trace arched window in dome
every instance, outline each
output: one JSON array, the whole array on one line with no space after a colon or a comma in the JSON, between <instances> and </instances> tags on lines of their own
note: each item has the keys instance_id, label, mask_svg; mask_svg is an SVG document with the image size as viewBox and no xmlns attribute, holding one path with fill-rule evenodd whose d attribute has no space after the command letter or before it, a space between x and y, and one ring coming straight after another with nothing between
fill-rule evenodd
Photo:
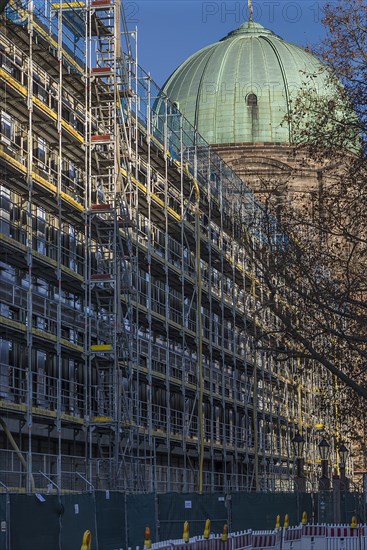
<instances>
[{"instance_id":1,"label":"arched window in dome","mask_svg":"<svg viewBox=\"0 0 367 550\"><path fill-rule=\"evenodd\" d=\"M248 106L252 107L256 107L258 104L258 102L256 94L252 93L249 93L246 100Z\"/></svg>"}]
</instances>

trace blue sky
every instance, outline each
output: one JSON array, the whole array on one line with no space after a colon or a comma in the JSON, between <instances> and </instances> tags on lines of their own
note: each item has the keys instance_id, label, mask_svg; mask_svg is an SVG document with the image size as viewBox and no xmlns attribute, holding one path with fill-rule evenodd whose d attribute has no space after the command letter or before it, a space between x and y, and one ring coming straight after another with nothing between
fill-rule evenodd
<instances>
[{"instance_id":1,"label":"blue sky","mask_svg":"<svg viewBox=\"0 0 367 550\"><path fill-rule=\"evenodd\" d=\"M190 55L205 46L217 41L248 19L247 0L220 1L213 0L125 0L125 9L129 29L138 28L139 63L146 71L150 72L154 80L161 85L176 67ZM286 40L302 46L317 44L325 33L321 23L324 0L302 0L298 1L284 0L253 0L254 12L254 20L269 28Z\"/></svg>"}]
</instances>

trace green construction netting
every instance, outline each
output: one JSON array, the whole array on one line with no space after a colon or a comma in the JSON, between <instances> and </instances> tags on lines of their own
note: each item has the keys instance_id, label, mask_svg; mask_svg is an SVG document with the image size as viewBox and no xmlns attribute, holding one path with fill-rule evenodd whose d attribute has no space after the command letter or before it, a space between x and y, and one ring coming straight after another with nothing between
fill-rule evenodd
<instances>
[{"instance_id":1,"label":"green construction netting","mask_svg":"<svg viewBox=\"0 0 367 550\"><path fill-rule=\"evenodd\" d=\"M10 497L10 528L11 550L48 550L59 547L59 534L60 530L59 523L62 511L58 497L53 495L34 495L12 494Z\"/></svg>"},{"instance_id":2,"label":"green construction netting","mask_svg":"<svg viewBox=\"0 0 367 550\"><path fill-rule=\"evenodd\" d=\"M160 530L160 540L165 540L181 538L183 533L183 525L185 520L189 521L190 536L199 535L203 534L206 520L208 517L211 521L211 531L214 533L222 533L224 522L228 522L228 501L223 493L215 493L199 495L194 493L171 493L158 495L159 524Z\"/></svg>"},{"instance_id":3,"label":"green construction netting","mask_svg":"<svg viewBox=\"0 0 367 550\"><path fill-rule=\"evenodd\" d=\"M127 534L127 546L133 548L137 546L143 549L144 545L145 528L149 526L151 533L151 538L153 542L157 541L157 529L156 506L155 494L131 494L126 496L126 502Z\"/></svg>"},{"instance_id":4,"label":"green construction netting","mask_svg":"<svg viewBox=\"0 0 367 550\"><path fill-rule=\"evenodd\" d=\"M226 496L220 493L199 495L194 493L144 494L127 494L111 491L100 491L95 493L70 494L61 496L49 495L0 494L0 550L48 550L52 549L79 550L85 529L92 531L92 550L110 550L143 547L146 526L150 528L152 541L176 539L182 539L184 520L189 522L190 536L203 534L206 519L210 517L212 533L221 533L224 523L228 522L232 531L247 529L274 529L276 516L280 515L283 524L285 513L289 515L290 526L299 523L305 510L311 523L314 514L314 521L333 523L336 495L329 491L313 495L298 493L235 493ZM352 516L356 515L359 522L365 522L365 505L363 495L355 493L341 493L340 498L340 519L342 523L350 523Z\"/></svg>"},{"instance_id":5,"label":"green construction netting","mask_svg":"<svg viewBox=\"0 0 367 550\"><path fill-rule=\"evenodd\" d=\"M99 550L107 550L125 548L127 547L126 542L125 507L125 497L124 493L108 491L96 492L96 505L97 527L99 546Z\"/></svg>"},{"instance_id":6,"label":"green construction netting","mask_svg":"<svg viewBox=\"0 0 367 550\"><path fill-rule=\"evenodd\" d=\"M0 494L0 549L7 549L9 545L8 546L9 535L10 535L9 531L10 525L9 526L10 499L9 495L4 494Z\"/></svg>"},{"instance_id":7,"label":"green construction netting","mask_svg":"<svg viewBox=\"0 0 367 550\"><path fill-rule=\"evenodd\" d=\"M95 495L92 493L77 494L65 495L61 496L62 514L60 520L60 528L61 548L66 550L74 548L78 550L81 545L83 534L87 529L92 532L92 550L97 550L97 527L95 507Z\"/></svg>"},{"instance_id":8,"label":"green construction netting","mask_svg":"<svg viewBox=\"0 0 367 550\"><path fill-rule=\"evenodd\" d=\"M310 494L296 493L257 493L233 493L231 496L231 509L232 521L231 526L233 531L248 529L260 530L265 529L274 529L276 521L276 516L280 514L283 525L285 515L288 513L290 525L298 525L301 521L303 512L306 511L309 520L311 521L312 515L312 497Z\"/></svg>"}]
</instances>

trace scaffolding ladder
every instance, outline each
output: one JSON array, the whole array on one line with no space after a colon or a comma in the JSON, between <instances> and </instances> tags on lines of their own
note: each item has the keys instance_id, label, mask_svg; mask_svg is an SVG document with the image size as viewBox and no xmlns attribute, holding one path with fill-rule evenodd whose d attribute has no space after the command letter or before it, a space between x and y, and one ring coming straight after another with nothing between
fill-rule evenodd
<instances>
[{"instance_id":1,"label":"scaffolding ladder","mask_svg":"<svg viewBox=\"0 0 367 550\"><path fill-rule=\"evenodd\" d=\"M90 473L90 478L97 477L99 488L119 487L127 456L131 457L132 452L127 446L133 447L132 434L134 422L132 404L132 378L134 358L134 323L130 295L132 287L132 271L136 262L132 256L131 237L131 218L126 194L131 150L128 137L129 109L130 94L128 74L122 49L120 23L122 19L122 8L119 0L88 0L85 6L86 14L86 63L85 72L86 94L86 118L85 151L87 197L86 212L86 246L87 250L85 280L87 342L85 352L88 376L87 389ZM93 456L98 448L99 457Z\"/></svg>"}]
</instances>

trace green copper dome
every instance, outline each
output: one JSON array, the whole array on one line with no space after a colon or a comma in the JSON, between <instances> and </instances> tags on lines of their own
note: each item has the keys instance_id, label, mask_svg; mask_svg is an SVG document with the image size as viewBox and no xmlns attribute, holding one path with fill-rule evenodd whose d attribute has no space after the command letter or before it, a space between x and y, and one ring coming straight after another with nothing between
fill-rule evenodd
<instances>
[{"instance_id":1,"label":"green copper dome","mask_svg":"<svg viewBox=\"0 0 367 550\"><path fill-rule=\"evenodd\" d=\"M327 78L320 61L300 47L287 42L259 24L251 21L245 23L218 42L203 49L189 57L170 77L162 89L178 107L185 117L196 126L200 134L211 144L254 142L292 142L290 123L285 120L290 110L291 100L295 98L307 77L313 75L312 80L316 93L327 96Z\"/></svg>"}]
</instances>

